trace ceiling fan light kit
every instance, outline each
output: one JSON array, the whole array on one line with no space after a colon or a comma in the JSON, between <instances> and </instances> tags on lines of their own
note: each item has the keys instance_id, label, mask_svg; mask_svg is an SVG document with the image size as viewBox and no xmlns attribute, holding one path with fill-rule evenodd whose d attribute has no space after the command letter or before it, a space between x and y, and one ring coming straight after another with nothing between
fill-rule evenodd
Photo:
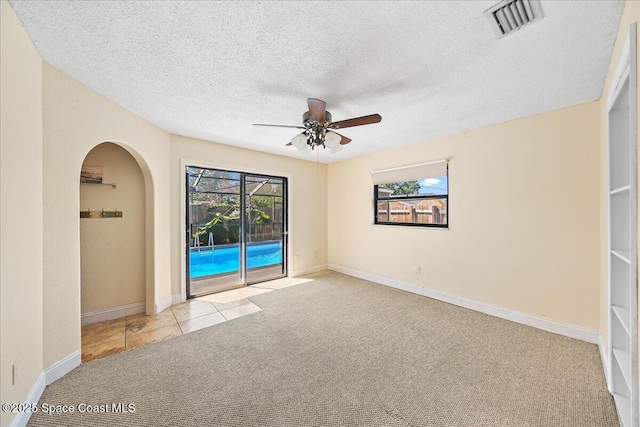
<instances>
[{"instance_id":1,"label":"ceiling fan light kit","mask_svg":"<svg viewBox=\"0 0 640 427\"><path fill-rule=\"evenodd\" d=\"M310 148L308 144L307 143L307 137L305 133L303 131L303 133L296 135L291 141L292 145L301 152L305 152L310 150Z\"/></svg>"},{"instance_id":2,"label":"ceiling fan light kit","mask_svg":"<svg viewBox=\"0 0 640 427\"><path fill-rule=\"evenodd\" d=\"M341 137L336 133L335 132L327 131L325 137L325 148L334 148L339 146L341 141Z\"/></svg>"},{"instance_id":3,"label":"ceiling fan light kit","mask_svg":"<svg viewBox=\"0 0 640 427\"><path fill-rule=\"evenodd\" d=\"M336 153L342 150L342 146L351 142L351 139L335 132L335 129L339 129L381 122L381 115L375 114L349 119L337 122L332 122L332 114L326 110L326 103L321 100L309 97L308 102L309 110L303 114L303 126L276 125L264 124L253 124L257 126L281 127L303 129L303 132L293 137L287 145L293 145L300 153L307 153L321 146L326 149L329 149L331 153Z\"/></svg>"}]
</instances>

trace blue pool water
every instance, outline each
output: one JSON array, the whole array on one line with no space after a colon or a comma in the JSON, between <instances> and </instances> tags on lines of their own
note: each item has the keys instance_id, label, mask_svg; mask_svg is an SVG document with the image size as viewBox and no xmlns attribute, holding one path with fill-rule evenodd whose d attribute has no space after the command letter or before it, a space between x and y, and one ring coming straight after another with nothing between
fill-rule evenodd
<instances>
[{"instance_id":1,"label":"blue pool water","mask_svg":"<svg viewBox=\"0 0 640 427\"><path fill-rule=\"evenodd\" d=\"M194 250L190 251L190 278L197 278L212 275L239 271L239 246L210 249ZM270 242L261 244L251 245L247 245L247 269L277 264L281 264L283 262L281 242Z\"/></svg>"}]
</instances>

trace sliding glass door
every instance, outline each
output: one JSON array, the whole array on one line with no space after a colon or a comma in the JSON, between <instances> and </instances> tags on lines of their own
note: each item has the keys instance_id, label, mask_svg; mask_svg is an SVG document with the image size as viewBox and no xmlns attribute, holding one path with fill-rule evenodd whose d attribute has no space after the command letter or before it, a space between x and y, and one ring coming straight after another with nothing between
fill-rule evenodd
<instances>
[{"instance_id":1,"label":"sliding glass door","mask_svg":"<svg viewBox=\"0 0 640 427\"><path fill-rule=\"evenodd\" d=\"M245 179L245 208L246 266L246 281L250 284L285 276L286 271L285 266L286 250L286 211L285 207L286 179L282 178L246 174Z\"/></svg>"},{"instance_id":2,"label":"sliding glass door","mask_svg":"<svg viewBox=\"0 0 640 427\"><path fill-rule=\"evenodd\" d=\"M287 180L283 178L188 166L186 170L187 198L186 203L187 233L187 295L192 297L226 290L284 276L286 272L287 217L286 206Z\"/></svg>"}]
</instances>

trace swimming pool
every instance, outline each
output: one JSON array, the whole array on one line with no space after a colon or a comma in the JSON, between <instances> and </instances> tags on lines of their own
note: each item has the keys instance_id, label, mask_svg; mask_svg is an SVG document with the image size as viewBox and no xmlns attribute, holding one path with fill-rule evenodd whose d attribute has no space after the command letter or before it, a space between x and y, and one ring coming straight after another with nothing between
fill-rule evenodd
<instances>
[{"instance_id":1,"label":"swimming pool","mask_svg":"<svg viewBox=\"0 0 640 427\"><path fill-rule=\"evenodd\" d=\"M198 278L213 275L239 271L239 246L224 247L212 249L192 250L190 253L190 278ZM283 263L282 248L282 242L278 241L257 244L247 245L247 268L249 269Z\"/></svg>"}]
</instances>

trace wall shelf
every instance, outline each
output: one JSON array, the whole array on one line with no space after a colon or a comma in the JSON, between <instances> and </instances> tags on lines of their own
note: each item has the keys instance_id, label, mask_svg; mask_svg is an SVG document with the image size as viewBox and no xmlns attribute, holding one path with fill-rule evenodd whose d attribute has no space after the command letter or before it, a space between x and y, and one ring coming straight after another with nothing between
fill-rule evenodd
<instances>
[{"instance_id":1,"label":"wall shelf","mask_svg":"<svg viewBox=\"0 0 640 427\"><path fill-rule=\"evenodd\" d=\"M628 264L630 264L631 260L630 251L611 250L612 254Z\"/></svg>"},{"instance_id":2,"label":"wall shelf","mask_svg":"<svg viewBox=\"0 0 640 427\"><path fill-rule=\"evenodd\" d=\"M629 193L630 191L630 185L625 185L623 186L610 191L610 193L611 195Z\"/></svg>"},{"instance_id":3,"label":"wall shelf","mask_svg":"<svg viewBox=\"0 0 640 427\"><path fill-rule=\"evenodd\" d=\"M618 319L625 330L627 334L631 335L630 314L630 309L622 306L612 305L612 309L615 314L617 319Z\"/></svg>"},{"instance_id":4,"label":"wall shelf","mask_svg":"<svg viewBox=\"0 0 640 427\"><path fill-rule=\"evenodd\" d=\"M626 427L631 427L630 414L632 409L629 398L625 396L619 394L613 393L614 400L619 414L622 414L620 421L621 426Z\"/></svg>"},{"instance_id":5,"label":"wall shelf","mask_svg":"<svg viewBox=\"0 0 640 427\"><path fill-rule=\"evenodd\" d=\"M631 380L630 376L631 356L629 351L621 349L613 348L613 351L615 359L618 364L623 375L623 377L629 390L631 390Z\"/></svg>"},{"instance_id":6,"label":"wall shelf","mask_svg":"<svg viewBox=\"0 0 640 427\"><path fill-rule=\"evenodd\" d=\"M111 186L112 188L116 188L116 183L100 183L84 182L80 182L80 184L89 185L94 185Z\"/></svg>"}]
</instances>

